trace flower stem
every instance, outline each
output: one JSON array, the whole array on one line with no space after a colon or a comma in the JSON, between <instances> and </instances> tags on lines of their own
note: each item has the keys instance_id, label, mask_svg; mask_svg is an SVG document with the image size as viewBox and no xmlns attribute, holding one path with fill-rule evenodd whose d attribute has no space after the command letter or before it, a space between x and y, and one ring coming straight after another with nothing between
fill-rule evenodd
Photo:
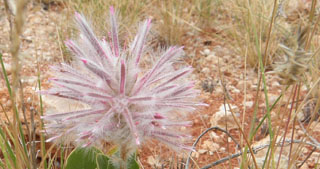
<instances>
[{"instance_id":1,"label":"flower stem","mask_svg":"<svg viewBox=\"0 0 320 169\"><path fill-rule=\"evenodd\" d=\"M120 165L120 169L126 169L128 157L129 155L129 150L127 145L126 144L122 144L120 147L119 152L120 150L120 159L121 157Z\"/></svg>"}]
</instances>

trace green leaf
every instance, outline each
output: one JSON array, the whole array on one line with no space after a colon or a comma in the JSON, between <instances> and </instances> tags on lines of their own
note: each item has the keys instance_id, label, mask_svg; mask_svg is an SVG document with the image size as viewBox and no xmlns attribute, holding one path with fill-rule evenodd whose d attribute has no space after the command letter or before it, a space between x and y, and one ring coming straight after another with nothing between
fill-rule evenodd
<instances>
[{"instance_id":1,"label":"green leaf","mask_svg":"<svg viewBox=\"0 0 320 169\"><path fill-rule=\"evenodd\" d=\"M102 153L100 151L93 147L91 148L78 148L74 150L73 151L69 156L66 163L66 168L64 169L96 169L97 167L96 161L96 157L98 153Z\"/></svg>"},{"instance_id":2,"label":"green leaf","mask_svg":"<svg viewBox=\"0 0 320 169\"><path fill-rule=\"evenodd\" d=\"M127 169L139 169L139 166L136 160L136 154L135 153L128 159L127 164Z\"/></svg>"},{"instance_id":3,"label":"green leaf","mask_svg":"<svg viewBox=\"0 0 320 169\"><path fill-rule=\"evenodd\" d=\"M97 163L98 169L115 169L117 168L113 166L108 156L102 154L98 154L97 157Z\"/></svg>"},{"instance_id":4,"label":"green leaf","mask_svg":"<svg viewBox=\"0 0 320 169\"><path fill-rule=\"evenodd\" d=\"M74 150L73 151L69 156L66 162L66 166L65 169L118 169L111 163L111 159L106 155L105 155L99 150L93 147L91 148L78 148ZM139 169L139 166L136 160L136 155L135 153L128 159L127 164L127 168L125 169ZM118 151L117 152L113 152L114 155L117 155Z\"/></svg>"}]
</instances>

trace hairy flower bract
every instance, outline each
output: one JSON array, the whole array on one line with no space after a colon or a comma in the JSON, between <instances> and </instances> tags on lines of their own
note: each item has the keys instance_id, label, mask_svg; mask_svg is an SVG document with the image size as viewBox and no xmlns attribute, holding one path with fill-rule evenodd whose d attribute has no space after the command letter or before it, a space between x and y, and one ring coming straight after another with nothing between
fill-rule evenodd
<instances>
[{"instance_id":1,"label":"hairy flower bract","mask_svg":"<svg viewBox=\"0 0 320 169\"><path fill-rule=\"evenodd\" d=\"M189 136L180 132L181 126L190 126L191 122L182 120L186 112L194 111L196 106L203 105L195 100L198 92L192 88L194 83L185 78L193 70L189 67L178 68L173 64L183 52L182 47L170 47L160 55L155 63L148 71L142 70L139 64L143 56L147 56L146 40L150 27L151 20L147 20L141 24L137 34L130 45L122 48L118 37L118 26L113 8L110 8L110 27L109 38L99 40L82 14L75 13L75 19L81 34L77 40L69 40L64 42L74 57L72 65L62 64L52 67L56 74L54 78L50 79L53 87L42 93L68 99L87 104L89 108L81 110L48 114L42 117L46 122L46 132L52 137L48 140L75 138L72 141L83 146L88 146L106 141L115 144L139 145L149 139L155 139L175 148L182 149L188 148L182 141Z\"/></svg>"}]
</instances>

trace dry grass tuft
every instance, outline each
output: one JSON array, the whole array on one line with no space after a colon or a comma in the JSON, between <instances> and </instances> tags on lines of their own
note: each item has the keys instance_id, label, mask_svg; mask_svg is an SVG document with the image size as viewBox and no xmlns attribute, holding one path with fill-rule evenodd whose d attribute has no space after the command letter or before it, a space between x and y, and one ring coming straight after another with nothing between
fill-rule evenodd
<instances>
[{"instance_id":1,"label":"dry grass tuft","mask_svg":"<svg viewBox=\"0 0 320 169\"><path fill-rule=\"evenodd\" d=\"M311 54L306 52L305 49L304 51L307 42L308 36L310 29L308 26L301 31L299 31L299 34L297 38L297 45L296 49L291 49L284 45L280 45L284 52L285 61L277 64L273 67L275 67L274 72L277 72L279 76L282 80L281 79L281 84L288 85L294 84L295 83L302 82L304 77L304 73L308 71L308 62L309 64Z\"/></svg>"}]
</instances>

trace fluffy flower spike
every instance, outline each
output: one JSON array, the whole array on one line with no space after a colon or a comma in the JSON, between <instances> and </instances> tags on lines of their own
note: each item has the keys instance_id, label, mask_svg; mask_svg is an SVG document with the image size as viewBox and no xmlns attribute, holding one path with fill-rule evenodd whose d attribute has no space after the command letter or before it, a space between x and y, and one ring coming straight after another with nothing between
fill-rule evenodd
<instances>
[{"instance_id":1,"label":"fluffy flower spike","mask_svg":"<svg viewBox=\"0 0 320 169\"><path fill-rule=\"evenodd\" d=\"M68 39L65 43L74 56L74 66L66 64L61 64L52 68L57 73L56 77L50 80L54 87L42 93L76 101L86 104L89 108L81 110L52 114L48 114L42 117L47 123L46 130L52 137L47 141L52 141L58 139L71 140L85 147L105 141L117 144L138 145L150 138L158 140L177 149L188 149L183 143L184 138L189 138L189 136L178 132L180 127L185 126L190 126L192 122L186 121L181 121L181 117L184 113L193 111L196 106L205 105L195 101L198 92L193 89L194 84L185 78L192 70L190 66L180 69L175 69L173 65L175 59L180 56L183 51L181 47L171 47L163 53L150 70L145 72L140 70L139 63L146 52L145 47L147 37L151 24L151 20L146 20L140 27L136 36L127 49L123 48L121 49L119 44L117 20L116 19L114 10L111 6L110 11L110 42L98 39L83 16L77 12L75 15L75 20L80 31L80 37L77 41Z\"/></svg>"}]
</instances>

